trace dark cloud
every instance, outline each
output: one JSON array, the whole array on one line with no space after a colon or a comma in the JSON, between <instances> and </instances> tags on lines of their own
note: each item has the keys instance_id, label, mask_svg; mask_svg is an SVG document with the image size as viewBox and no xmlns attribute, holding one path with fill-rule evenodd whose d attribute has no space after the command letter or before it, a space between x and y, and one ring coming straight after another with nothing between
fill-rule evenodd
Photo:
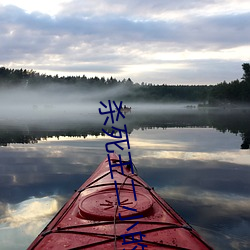
<instances>
[{"instance_id":1,"label":"dark cloud","mask_svg":"<svg viewBox=\"0 0 250 250\"><path fill-rule=\"evenodd\" d=\"M144 53L151 54L155 53L180 52L185 50L194 51L210 50L214 51L223 49L249 45L250 37L250 13L217 15L207 16L197 15L189 19L173 18L158 19L153 15L164 14L175 11L185 13L184 9L188 11L214 3L210 1L201 2L194 0L188 2L183 0L177 2L169 1L148 1L143 2L130 0L124 4L110 0L104 1L95 8L96 0L91 1L72 1L65 5L65 10L54 17L38 12L27 13L23 10L14 6L0 6L0 52L1 56L0 63L4 65L14 62L18 64L24 63L36 65L36 69L43 69L69 71L75 72L79 71L94 72L118 73L122 74L126 66L158 63L158 65L165 63L143 55ZM198 68L202 65L193 60L192 65ZM219 75L223 75L223 70L218 72L218 79L223 80ZM164 71L159 71L157 77L164 76ZM172 74L179 72L183 73L186 71L175 70ZM183 78L188 77L196 79L187 73ZM222 57L220 61L227 63ZM236 62L241 64L241 58ZM137 76L133 73L129 77ZM187 64L191 63L182 59ZM186 72L191 72L187 67ZM214 83L219 80L212 80ZM209 62L209 58L204 61ZM211 75L211 71L207 75Z\"/></svg>"},{"instance_id":2,"label":"dark cloud","mask_svg":"<svg viewBox=\"0 0 250 250\"><path fill-rule=\"evenodd\" d=\"M199 18L194 18L190 24L183 26L183 30L187 33L187 40L189 44L202 44L202 47L208 46L208 47L212 46L212 48L228 48L246 45L249 45L250 35L250 29L248 24L250 21L250 13L243 13L245 14L231 15L227 15L207 17Z\"/></svg>"},{"instance_id":3,"label":"dark cloud","mask_svg":"<svg viewBox=\"0 0 250 250\"><path fill-rule=\"evenodd\" d=\"M71 39L71 43L74 43L75 39L79 38L89 42L103 39L111 44L119 42L148 42L161 41L166 43L171 42L184 45L188 47L195 47L194 44L201 43L204 47L210 44L221 44L221 46L231 44L231 46L248 44L250 36L249 27L250 17L250 13L235 15L231 15L211 17L197 17L187 22L154 20L141 21L134 20L127 17L105 16L105 17L86 18L74 16L57 16L56 19L38 12L29 14L18 8L13 6L1 7L1 26L2 34L12 31L14 31L14 35L23 34L27 37L28 42L32 36L31 42L36 37L47 39L51 41L54 36L60 36L67 35L67 39ZM44 44L45 40L40 42Z\"/></svg>"}]
</instances>

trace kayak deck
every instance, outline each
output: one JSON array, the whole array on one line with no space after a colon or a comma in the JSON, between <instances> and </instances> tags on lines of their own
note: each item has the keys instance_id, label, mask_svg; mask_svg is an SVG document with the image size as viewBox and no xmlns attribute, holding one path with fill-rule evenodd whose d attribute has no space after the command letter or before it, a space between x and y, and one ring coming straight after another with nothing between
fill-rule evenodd
<instances>
[{"instance_id":1,"label":"kayak deck","mask_svg":"<svg viewBox=\"0 0 250 250\"><path fill-rule=\"evenodd\" d=\"M113 167L111 173L109 165L109 160L114 164L119 161L119 157L114 153L104 160L90 178L76 191L72 197L38 236L28 249L121 249L212 249L207 243L203 241L197 232L183 219L150 187L136 174L132 174L130 165L123 167L123 174L121 167ZM135 185L130 185L132 181Z\"/></svg>"}]
</instances>

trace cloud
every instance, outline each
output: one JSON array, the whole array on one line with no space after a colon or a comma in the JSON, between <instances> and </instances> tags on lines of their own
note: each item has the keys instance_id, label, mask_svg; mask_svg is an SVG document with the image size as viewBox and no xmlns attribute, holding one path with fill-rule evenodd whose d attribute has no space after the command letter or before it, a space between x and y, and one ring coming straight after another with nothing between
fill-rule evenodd
<instances>
[{"instance_id":1,"label":"cloud","mask_svg":"<svg viewBox=\"0 0 250 250\"><path fill-rule=\"evenodd\" d=\"M177 18L181 18L189 16L194 14L200 16L202 13L216 10L214 9L239 11L245 8L244 3L248 4L247 0L243 0L241 7L237 6L235 7L233 0L229 1L228 0L212 1L204 0L206 1L191 0L187 1L183 0L176 1L166 0L168 1L158 0L153 1L147 0L143 1L139 0L129 0L125 2L118 2L114 0L106 0L101 2L97 0L87 0L83 2L78 0L68 2L64 4L65 9L60 12L66 15L76 15L88 17L97 16L119 16L126 17L128 16L135 19L140 19L144 20L153 19L160 19L163 17L168 17L167 19Z\"/></svg>"},{"instance_id":2,"label":"cloud","mask_svg":"<svg viewBox=\"0 0 250 250\"><path fill-rule=\"evenodd\" d=\"M130 0L125 3L111 0L101 1L76 1L66 2L61 12L54 16L36 11L29 13L19 7L8 5L0 7L0 37L1 41L0 50L1 55L0 63L6 66L31 68L45 72L82 74L87 73L100 76L114 76L120 79L130 77L136 81L147 81L155 83L163 82L176 83L176 82L189 83L193 81L203 83L214 83L226 80L233 80L240 77L240 66L242 62L250 59L245 55L243 59L239 50L244 46L248 49L250 37L249 25L250 19L250 13L236 6L237 12L233 11L234 1L182 1L147 1L143 2ZM234 65L239 65L239 70L234 67L233 74L227 75L232 64L232 59L228 57L228 49L233 49L235 52L233 60ZM223 63L224 67L211 69L211 65L217 65ZM201 79L199 72L205 70L206 74ZM247 2L243 0L243 6L246 7ZM210 67L203 67L204 63ZM221 10L223 5L226 11ZM212 57L217 53L216 59ZM158 55L162 55L159 61ZM191 69L197 68L197 72ZM192 58L195 53L196 59Z\"/></svg>"}]
</instances>

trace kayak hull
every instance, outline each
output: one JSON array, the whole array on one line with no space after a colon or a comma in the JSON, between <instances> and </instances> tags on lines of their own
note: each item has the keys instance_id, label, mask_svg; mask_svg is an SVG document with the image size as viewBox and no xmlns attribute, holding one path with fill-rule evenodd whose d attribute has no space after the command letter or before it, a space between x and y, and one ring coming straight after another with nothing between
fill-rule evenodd
<instances>
[{"instance_id":1,"label":"kayak hull","mask_svg":"<svg viewBox=\"0 0 250 250\"><path fill-rule=\"evenodd\" d=\"M28 249L121 249L190 249L194 250L203 249L212 249L189 224L174 211L172 207L168 204L150 187L138 176L132 173L133 168L129 164L122 167L112 167L112 175L110 169L110 163L115 164L119 163L119 158L117 154L113 153L103 161L92 175L74 194L71 198L37 237Z\"/></svg>"}]
</instances>

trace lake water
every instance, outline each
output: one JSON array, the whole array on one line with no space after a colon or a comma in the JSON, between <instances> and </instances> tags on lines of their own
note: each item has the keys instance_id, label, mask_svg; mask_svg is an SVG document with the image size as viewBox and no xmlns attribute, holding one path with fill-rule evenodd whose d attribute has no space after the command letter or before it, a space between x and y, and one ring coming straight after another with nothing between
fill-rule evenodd
<instances>
[{"instance_id":1,"label":"lake water","mask_svg":"<svg viewBox=\"0 0 250 250\"><path fill-rule=\"evenodd\" d=\"M250 110L209 110L189 109L181 106L164 106L156 109L135 107L131 113L126 114L126 118L116 124L118 127L125 123L128 128L132 158L138 170L140 176L151 186L210 243L215 249L250 249L250 152L249 148L250 136ZM108 136L100 135L105 117L94 111L86 113L76 113L65 110L59 115L52 110L43 114L43 108L35 107L30 111L40 115L25 117L3 117L0 121L0 249L25 249L79 186L89 177L106 155L105 144L111 140ZM124 158L128 160L128 150L120 151L118 148L117 153L121 153Z\"/></svg>"}]
</instances>

